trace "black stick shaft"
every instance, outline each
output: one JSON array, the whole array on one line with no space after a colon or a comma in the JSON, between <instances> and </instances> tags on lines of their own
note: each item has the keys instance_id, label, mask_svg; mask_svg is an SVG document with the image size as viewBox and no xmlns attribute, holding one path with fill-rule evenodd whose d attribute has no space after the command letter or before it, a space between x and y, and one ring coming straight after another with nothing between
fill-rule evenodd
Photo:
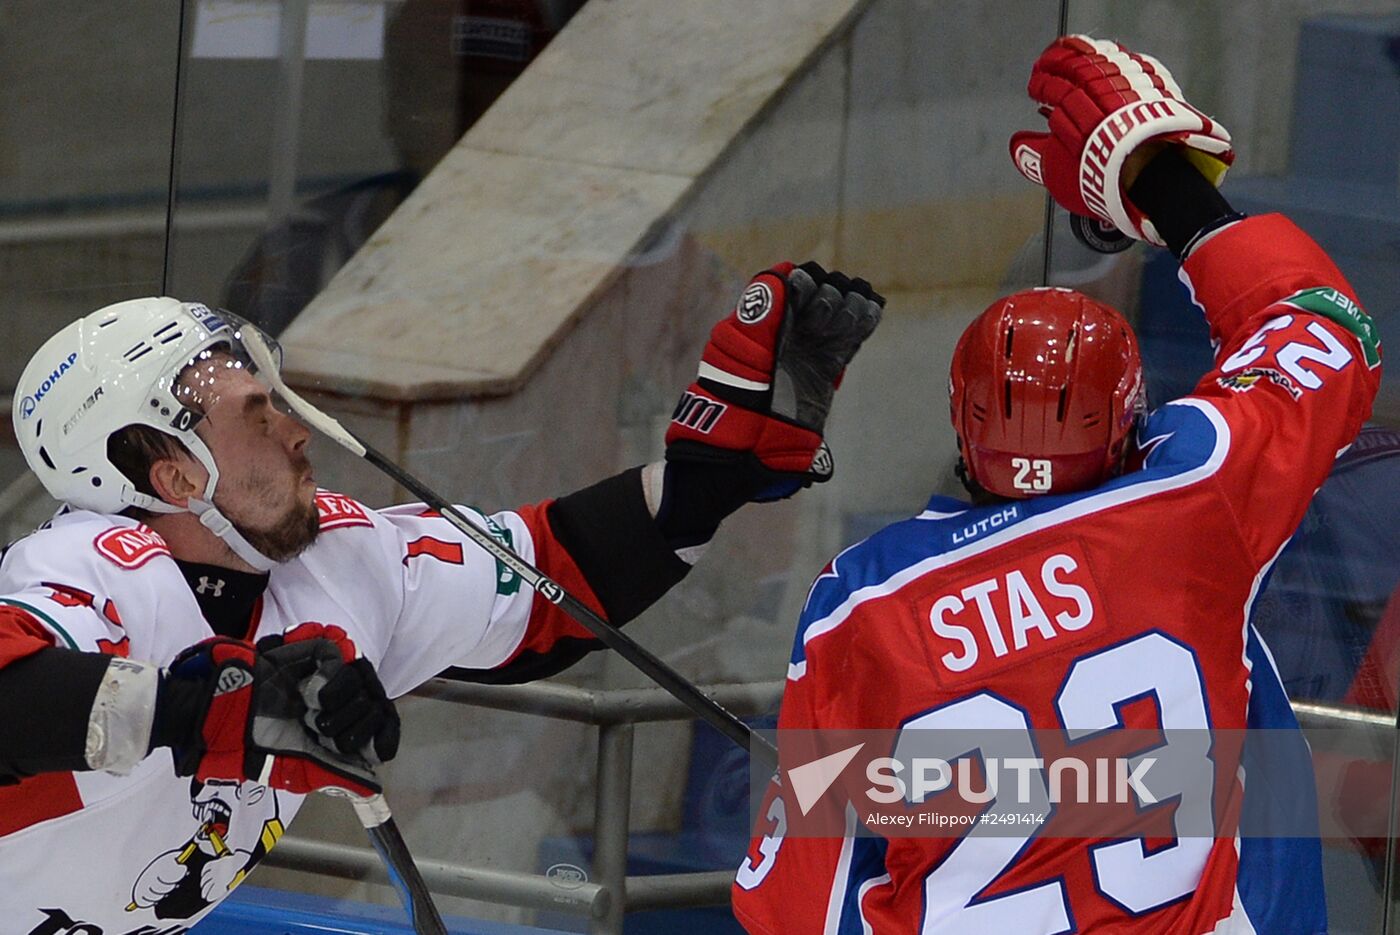
<instances>
[{"instance_id":1,"label":"black stick shaft","mask_svg":"<svg viewBox=\"0 0 1400 935\"><path fill-rule=\"evenodd\" d=\"M558 606L597 637L607 647L617 652L661 687L690 708L701 718L747 752L766 769L777 766L777 750L767 739L756 734L735 715L698 690L694 685L653 654L609 623L551 579L496 540L415 477L357 437L365 452L364 458L440 514L490 555L517 574L540 595Z\"/></svg>"},{"instance_id":2,"label":"black stick shaft","mask_svg":"<svg viewBox=\"0 0 1400 935\"><path fill-rule=\"evenodd\" d=\"M448 935L445 925L434 903L429 890L394 820L386 799L382 793L368 796L360 796L341 789L330 788L323 791L335 796L349 798L357 817L384 865L389 881L398 894L409 915L414 931L418 935Z\"/></svg>"},{"instance_id":3,"label":"black stick shaft","mask_svg":"<svg viewBox=\"0 0 1400 935\"><path fill-rule=\"evenodd\" d=\"M377 826L365 828L370 840L384 862L392 883L408 911L414 931L420 935L447 935L447 929L393 819L389 818Z\"/></svg>"}]
</instances>

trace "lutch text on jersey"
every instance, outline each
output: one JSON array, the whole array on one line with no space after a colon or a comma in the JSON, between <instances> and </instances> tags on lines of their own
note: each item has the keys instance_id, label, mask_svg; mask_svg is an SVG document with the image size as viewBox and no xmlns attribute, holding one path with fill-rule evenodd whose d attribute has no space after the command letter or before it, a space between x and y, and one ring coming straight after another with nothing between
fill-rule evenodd
<instances>
[{"instance_id":1,"label":"lutch text on jersey","mask_svg":"<svg viewBox=\"0 0 1400 935\"><path fill-rule=\"evenodd\" d=\"M989 514L953 533L952 540L954 544L963 544L990 531L1001 527L1020 518L1020 511L1017 506L1011 505L995 513Z\"/></svg>"}]
</instances>

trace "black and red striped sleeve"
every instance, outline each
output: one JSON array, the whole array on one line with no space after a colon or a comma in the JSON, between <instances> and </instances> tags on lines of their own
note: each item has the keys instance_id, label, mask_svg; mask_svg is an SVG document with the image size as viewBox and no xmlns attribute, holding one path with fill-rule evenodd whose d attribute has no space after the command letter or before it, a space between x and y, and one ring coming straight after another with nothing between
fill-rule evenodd
<instances>
[{"instance_id":1,"label":"black and red striped sleeve","mask_svg":"<svg viewBox=\"0 0 1400 935\"><path fill-rule=\"evenodd\" d=\"M515 510L531 533L538 568L610 623L620 627L639 615L685 576L691 566L678 557L657 526L645 501L640 468L634 468L561 498ZM508 660L492 669L462 672L467 680L498 684L525 682L557 674L603 646L588 629L536 593L524 637Z\"/></svg>"}]
</instances>

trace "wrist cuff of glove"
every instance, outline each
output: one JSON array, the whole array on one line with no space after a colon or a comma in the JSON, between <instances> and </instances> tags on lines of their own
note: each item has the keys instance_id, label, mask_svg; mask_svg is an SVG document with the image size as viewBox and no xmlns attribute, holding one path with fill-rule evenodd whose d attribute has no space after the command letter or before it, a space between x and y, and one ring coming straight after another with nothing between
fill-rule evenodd
<instances>
[{"instance_id":1,"label":"wrist cuff of glove","mask_svg":"<svg viewBox=\"0 0 1400 935\"><path fill-rule=\"evenodd\" d=\"M200 682L172 677L163 671L157 691L154 720L151 734L150 751L160 747L171 748L177 776L193 775L205 751L200 725L211 701L208 688Z\"/></svg>"},{"instance_id":2,"label":"wrist cuff of glove","mask_svg":"<svg viewBox=\"0 0 1400 935\"><path fill-rule=\"evenodd\" d=\"M661 499L657 509L656 524L672 549L678 553L708 543L723 520L772 484L773 478L751 454L744 452L731 452L691 442L677 441L668 446Z\"/></svg>"},{"instance_id":3,"label":"wrist cuff of glove","mask_svg":"<svg viewBox=\"0 0 1400 935\"><path fill-rule=\"evenodd\" d=\"M129 773L149 752L159 680L159 669L154 665L114 656L109 663L96 693L88 724L85 757L88 767L124 775Z\"/></svg>"},{"instance_id":4,"label":"wrist cuff of glove","mask_svg":"<svg viewBox=\"0 0 1400 935\"><path fill-rule=\"evenodd\" d=\"M1184 257L1191 243L1201 234L1241 217L1212 183L1174 146L1168 146L1145 165L1127 193L1135 206L1147 216L1170 250L1179 258Z\"/></svg>"}]
</instances>

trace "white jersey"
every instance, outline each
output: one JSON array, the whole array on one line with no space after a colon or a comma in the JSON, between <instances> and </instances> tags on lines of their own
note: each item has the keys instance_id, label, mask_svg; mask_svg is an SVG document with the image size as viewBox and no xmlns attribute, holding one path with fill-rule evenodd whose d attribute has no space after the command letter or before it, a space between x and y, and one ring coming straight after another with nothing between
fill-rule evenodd
<instances>
[{"instance_id":1,"label":"white jersey","mask_svg":"<svg viewBox=\"0 0 1400 935\"><path fill-rule=\"evenodd\" d=\"M125 777L100 772L46 773L0 790L0 929L32 935L79 932L89 935L171 935L188 930L234 889L281 835L304 797L249 783L198 782L175 776L170 751L162 747ZM501 665L531 642L542 646L558 635L574 635L549 606L442 518L418 505L373 511L346 497L323 491L317 495L322 530L314 545L299 557L274 569L251 622L250 640L311 621L341 626L376 667L390 697L405 693L450 665L489 668ZM213 635L184 576L159 535L130 519L71 510L9 548L0 562L0 602L29 612L55 646L121 655L166 666L182 649ZM529 561L555 548L541 509L486 516L467 514Z\"/></svg>"}]
</instances>

